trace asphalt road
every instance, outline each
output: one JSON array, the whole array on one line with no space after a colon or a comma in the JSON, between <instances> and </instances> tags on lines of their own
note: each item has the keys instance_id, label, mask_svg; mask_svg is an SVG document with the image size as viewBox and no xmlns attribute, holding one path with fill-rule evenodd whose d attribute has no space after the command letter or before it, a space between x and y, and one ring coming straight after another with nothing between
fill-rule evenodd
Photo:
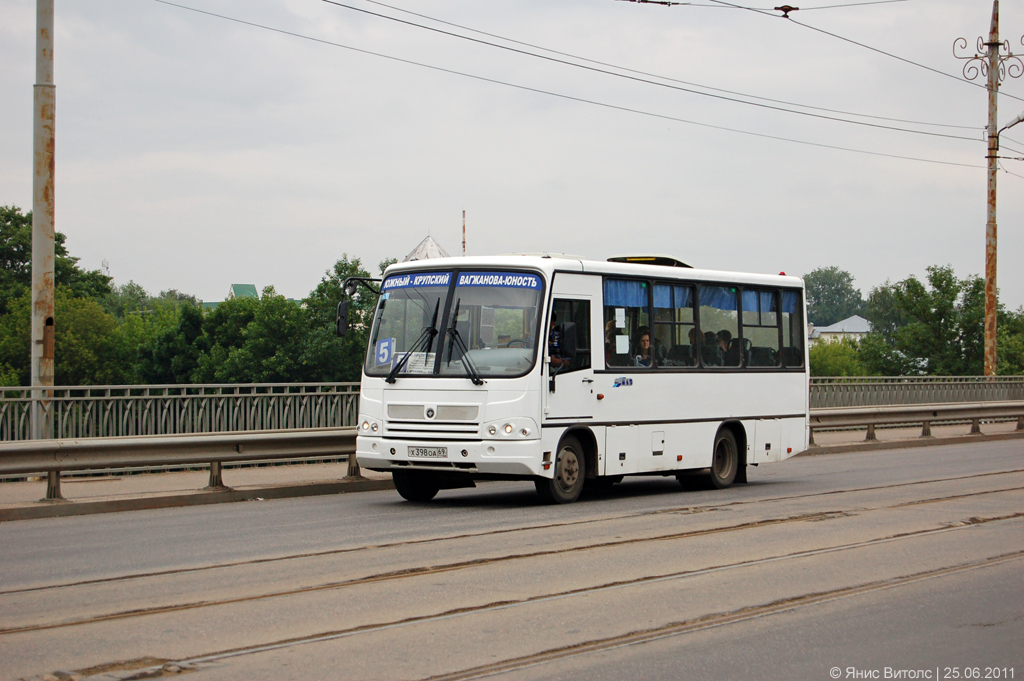
<instances>
[{"instance_id":1,"label":"asphalt road","mask_svg":"<svg viewBox=\"0 0 1024 681\"><path fill-rule=\"evenodd\" d=\"M489 483L472 490L445 491L431 504L410 504L391 491L0 523L0 679L28 678L60 670L98 679L186 673L190 679L673 679L1024 678L1024 442L1008 441L805 457L749 470L750 483L722 491L687 491L671 478L638 478L564 508L539 505L530 483Z\"/></svg>"}]
</instances>

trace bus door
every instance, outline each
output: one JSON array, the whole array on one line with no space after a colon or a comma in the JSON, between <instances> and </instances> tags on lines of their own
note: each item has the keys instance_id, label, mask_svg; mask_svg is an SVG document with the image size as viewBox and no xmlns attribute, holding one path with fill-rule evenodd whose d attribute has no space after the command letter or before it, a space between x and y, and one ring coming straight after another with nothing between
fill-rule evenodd
<instances>
[{"instance_id":1,"label":"bus door","mask_svg":"<svg viewBox=\"0 0 1024 681\"><path fill-rule=\"evenodd\" d=\"M548 318L547 350L544 355L545 359L543 392L545 396L544 423L551 426L569 426L575 424L588 424L593 421L596 401L592 360L592 300L596 291L599 295L601 282L600 277L561 273L556 273L552 289L552 303ZM560 340L556 332L558 325L572 323L575 329L577 352L571 362L557 357L553 362L548 362L549 357L558 355Z\"/></svg>"}]
</instances>

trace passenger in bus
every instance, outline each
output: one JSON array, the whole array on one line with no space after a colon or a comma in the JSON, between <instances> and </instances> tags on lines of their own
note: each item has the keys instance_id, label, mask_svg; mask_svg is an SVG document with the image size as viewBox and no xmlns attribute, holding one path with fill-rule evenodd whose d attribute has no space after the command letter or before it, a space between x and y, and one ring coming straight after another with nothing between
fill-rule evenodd
<instances>
[{"instance_id":1,"label":"passenger in bus","mask_svg":"<svg viewBox=\"0 0 1024 681\"><path fill-rule=\"evenodd\" d=\"M698 335L697 328L694 326L690 328L688 334L689 346L686 350L686 365L691 366L696 366L698 357Z\"/></svg>"},{"instance_id":2,"label":"passenger in bus","mask_svg":"<svg viewBox=\"0 0 1024 681\"><path fill-rule=\"evenodd\" d=\"M652 358L650 332L647 327L641 327L638 331L637 335L635 365L641 367L648 367L652 366Z\"/></svg>"},{"instance_id":3,"label":"passenger in bus","mask_svg":"<svg viewBox=\"0 0 1024 681\"><path fill-rule=\"evenodd\" d=\"M740 362L740 353L738 339L734 340L730 331L725 328L717 333L718 353L721 359L720 365L725 366L739 366Z\"/></svg>"},{"instance_id":4,"label":"passenger in bus","mask_svg":"<svg viewBox=\"0 0 1024 681\"><path fill-rule=\"evenodd\" d=\"M617 329L615 320L611 319L606 323L605 330L605 344L606 366L632 366L633 360L629 354L616 353L616 333Z\"/></svg>"},{"instance_id":5,"label":"passenger in bus","mask_svg":"<svg viewBox=\"0 0 1024 681\"><path fill-rule=\"evenodd\" d=\"M715 332L711 331L704 332L702 345L700 350L702 363L709 366L721 366L721 358L718 352L718 344Z\"/></svg>"},{"instance_id":6,"label":"passenger in bus","mask_svg":"<svg viewBox=\"0 0 1024 681\"><path fill-rule=\"evenodd\" d=\"M549 330L548 339L548 349L550 361L550 365L553 372L561 369L568 364L568 361L562 357L560 332L557 329L557 315L552 313Z\"/></svg>"}]
</instances>

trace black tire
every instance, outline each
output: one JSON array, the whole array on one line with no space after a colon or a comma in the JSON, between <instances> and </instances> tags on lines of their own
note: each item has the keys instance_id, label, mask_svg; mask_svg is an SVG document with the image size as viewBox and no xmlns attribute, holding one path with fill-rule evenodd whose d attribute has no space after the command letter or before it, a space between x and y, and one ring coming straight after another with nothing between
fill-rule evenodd
<instances>
[{"instance_id":1,"label":"black tire","mask_svg":"<svg viewBox=\"0 0 1024 681\"><path fill-rule=\"evenodd\" d=\"M709 488L722 489L729 487L734 483L739 467L739 459L737 442L731 430L722 427L716 435L713 451L712 463L706 478Z\"/></svg>"},{"instance_id":2,"label":"black tire","mask_svg":"<svg viewBox=\"0 0 1024 681\"><path fill-rule=\"evenodd\" d=\"M578 499L583 488L585 479L585 457L581 447L576 439L570 436L564 438L560 443L554 464L554 475L553 479L539 478L535 479L535 486L539 495L544 502L554 504L561 504L574 502Z\"/></svg>"},{"instance_id":3,"label":"black tire","mask_svg":"<svg viewBox=\"0 0 1024 681\"><path fill-rule=\"evenodd\" d=\"M435 479L428 473L417 471L394 470L393 475L393 480L397 491L404 499L415 502L427 502L434 498L440 489Z\"/></svg>"}]
</instances>

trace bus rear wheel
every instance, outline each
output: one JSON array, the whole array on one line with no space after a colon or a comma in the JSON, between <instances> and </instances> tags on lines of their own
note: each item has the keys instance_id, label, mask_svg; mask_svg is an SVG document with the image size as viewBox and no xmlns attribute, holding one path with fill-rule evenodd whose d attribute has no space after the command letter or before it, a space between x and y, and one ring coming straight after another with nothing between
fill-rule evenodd
<instances>
[{"instance_id":1,"label":"bus rear wheel","mask_svg":"<svg viewBox=\"0 0 1024 681\"><path fill-rule=\"evenodd\" d=\"M415 502L427 502L434 498L440 489L438 483L429 473L417 471L394 470L392 474L396 490L404 499Z\"/></svg>"},{"instance_id":2,"label":"bus rear wheel","mask_svg":"<svg viewBox=\"0 0 1024 681\"><path fill-rule=\"evenodd\" d=\"M577 500L584 486L585 474L585 458L581 447L576 439L572 437L565 437L559 446L554 465L554 475L553 479L539 478L535 479L535 486L539 495L544 502L561 504L573 502Z\"/></svg>"},{"instance_id":3,"label":"bus rear wheel","mask_svg":"<svg viewBox=\"0 0 1024 681\"><path fill-rule=\"evenodd\" d=\"M737 443L734 435L729 429L723 428L717 433L714 444L712 464L707 475L706 480L709 488L723 489L732 485L736 478L739 467L739 460Z\"/></svg>"}]
</instances>

